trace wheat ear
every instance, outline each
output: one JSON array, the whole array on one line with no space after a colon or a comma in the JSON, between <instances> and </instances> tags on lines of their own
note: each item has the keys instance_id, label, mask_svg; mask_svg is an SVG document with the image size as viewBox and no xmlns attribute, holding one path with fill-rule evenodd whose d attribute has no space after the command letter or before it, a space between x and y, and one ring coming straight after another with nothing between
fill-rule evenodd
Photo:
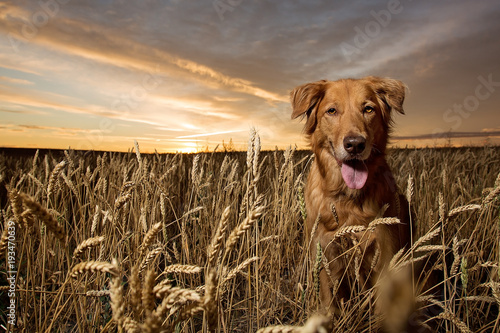
<instances>
[{"instance_id":1,"label":"wheat ear","mask_svg":"<svg viewBox=\"0 0 500 333\"><path fill-rule=\"evenodd\" d=\"M139 274L141 274L148 265L151 262L155 259L157 258L155 257L163 251L163 248L160 246L156 248L148 252L148 253L143 260L140 267Z\"/></svg>"},{"instance_id":2,"label":"wheat ear","mask_svg":"<svg viewBox=\"0 0 500 333\"><path fill-rule=\"evenodd\" d=\"M8 246L8 236L9 238L7 223L4 224L4 229L1 235L0 240L0 257L2 257L4 253Z\"/></svg>"},{"instance_id":3,"label":"wheat ear","mask_svg":"<svg viewBox=\"0 0 500 333\"><path fill-rule=\"evenodd\" d=\"M247 259L232 270L228 273L222 282L221 285L222 286L230 280L234 278L239 273L246 269L247 266L256 261L260 259L259 257L253 257Z\"/></svg>"},{"instance_id":4,"label":"wheat ear","mask_svg":"<svg viewBox=\"0 0 500 333\"><path fill-rule=\"evenodd\" d=\"M66 161L64 160L63 160L55 166L55 167L50 175L47 190L47 195L50 196L53 191L58 179L58 176L59 174L66 165Z\"/></svg>"},{"instance_id":5,"label":"wheat ear","mask_svg":"<svg viewBox=\"0 0 500 333\"><path fill-rule=\"evenodd\" d=\"M97 236L99 237L95 237L84 240L83 242L78 245L73 254L73 259L76 259L86 251L87 249L98 246L105 240L105 236Z\"/></svg>"},{"instance_id":6,"label":"wheat ear","mask_svg":"<svg viewBox=\"0 0 500 333\"><path fill-rule=\"evenodd\" d=\"M232 250L238 241L241 237L258 219L262 214L264 207L260 206L251 211L249 215L245 219L244 221L233 230L228 238L226 245L225 252L225 257ZM259 198L256 200L259 201Z\"/></svg>"},{"instance_id":7,"label":"wheat ear","mask_svg":"<svg viewBox=\"0 0 500 333\"><path fill-rule=\"evenodd\" d=\"M163 225L160 221L152 226L145 236L141 246L141 255L153 242L156 236L162 228Z\"/></svg>"},{"instance_id":8,"label":"wheat ear","mask_svg":"<svg viewBox=\"0 0 500 333\"><path fill-rule=\"evenodd\" d=\"M215 234L211 241L207 251L208 253L208 264L211 268L215 265L215 261L219 253L222 243L223 238L228 225L230 209L229 205L223 212L218 226Z\"/></svg>"},{"instance_id":9,"label":"wheat ear","mask_svg":"<svg viewBox=\"0 0 500 333\"><path fill-rule=\"evenodd\" d=\"M211 268L206 276L205 289L205 294L203 300L203 306L207 320L208 328L209 331L215 331L217 327L218 321L218 311L217 288L217 275L215 269Z\"/></svg>"},{"instance_id":10,"label":"wheat ear","mask_svg":"<svg viewBox=\"0 0 500 333\"><path fill-rule=\"evenodd\" d=\"M149 313L153 311L154 305L154 297L153 290L155 282L156 276L156 272L153 270L148 270L146 274L145 279L142 290L142 304L147 313Z\"/></svg>"},{"instance_id":11,"label":"wheat ear","mask_svg":"<svg viewBox=\"0 0 500 333\"><path fill-rule=\"evenodd\" d=\"M200 272L201 272L202 268L198 266L190 265L175 264L167 266L164 270L162 274L168 274L173 273L180 274L178 273L189 274L196 274Z\"/></svg>"},{"instance_id":12,"label":"wheat ear","mask_svg":"<svg viewBox=\"0 0 500 333\"><path fill-rule=\"evenodd\" d=\"M304 326L291 326L281 325L258 329L257 333L326 333L332 331L332 322L329 317L325 316L315 315L308 319Z\"/></svg>"},{"instance_id":13,"label":"wheat ear","mask_svg":"<svg viewBox=\"0 0 500 333\"><path fill-rule=\"evenodd\" d=\"M141 302L141 283L139 277L139 268L137 264L132 266L130 273L129 279L129 283L130 297L129 296L130 303L136 318L137 318L141 310L140 306Z\"/></svg>"},{"instance_id":14,"label":"wheat ear","mask_svg":"<svg viewBox=\"0 0 500 333\"><path fill-rule=\"evenodd\" d=\"M87 297L99 297L106 296L110 295L110 290L89 290L91 291L87 291L86 294Z\"/></svg>"},{"instance_id":15,"label":"wheat ear","mask_svg":"<svg viewBox=\"0 0 500 333\"><path fill-rule=\"evenodd\" d=\"M470 205L466 205L458 207L453 209L448 212L448 218L452 218L460 213L467 211L477 210L482 208L482 206L477 204L468 204Z\"/></svg>"},{"instance_id":16,"label":"wheat ear","mask_svg":"<svg viewBox=\"0 0 500 333\"><path fill-rule=\"evenodd\" d=\"M79 275L85 272L92 272L94 273L98 271L111 274L113 276L118 276L118 270L115 264L111 264L107 262L93 261L86 261L88 262L83 262L76 265L72 268L71 273L71 277L75 278Z\"/></svg>"},{"instance_id":17,"label":"wheat ear","mask_svg":"<svg viewBox=\"0 0 500 333\"><path fill-rule=\"evenodd\" d=\"M441 313L436 317L438 318L447 320L454 324L459 330L462 333L467 333L472 332L464 322L462 321L452 313L448 311L446 311Z\"/></svg>"},{"instance_id":18,"label":"wheat ear","mask_svg":"<svg viewBox=\"0 0 500 333\"><path fill-rule=\"evenodd\" d=\"M379 218L375 219L368 225L368 229L372 230L375 229L376 226L384 224L384 225L388 225L401 224L400 219L392 217L388 217L384 218Z\"/></svg>"},{"instance_id":19,"label":"wheat ear","mask_svg":"<svg viewBox=\"0 0 500 333\"><path fill-rule=\"evenodd\" d=\"M22 203L22 199L19 192L17 190L13 189L11 190L10 190L8 194L14 216L17 221L19 225L25 225L25 222L22 216L23 210Z\"/></svg>"},{"instance_id":20,"label":"wheat ear","mask_svg":"<svg viewBox=\"0 0 500 333\"><path fill-rule=\"evenodd\" d=\"M113 320L116 322L120 332L122 332L122 327L125 317L125 303L123 297L123 287L121 283L121 278L118 276L114 276L110 282L110 294L112 314ZM113 261L112 265L114 270L118 271L118 267L115 265L117 261Z\"/></svg>"},{"instance_id":21,"label":"wheat ear","mask_svg":"<svg viewBox=\"0 0 500 333\"><path fill-rule=\"evenodd\" d=\"M66 234L63 228L58 223L56 219L43 207L38 203L29 198L28 196L23 193L19 193L22 199L24 204L34 215L38 216L41 221L43 221L49 231L50 230L61 242L65 241Z\"/></svg>"}]
</instances>

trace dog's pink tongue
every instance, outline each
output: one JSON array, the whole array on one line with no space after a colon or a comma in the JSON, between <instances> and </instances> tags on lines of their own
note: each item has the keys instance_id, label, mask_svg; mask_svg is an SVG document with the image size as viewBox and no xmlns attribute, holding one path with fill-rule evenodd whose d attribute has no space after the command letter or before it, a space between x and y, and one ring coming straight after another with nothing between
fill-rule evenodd
<instances>
[{"instance_id":1,"label":"dog's pink tongue","mask_svg":"<svg viewBox=\"0 0 500 333\"><path fill-rule=\"evenodd\" d=\"M358 160L351 160L343 163L341 169L342 176L347 186L352 189L361 189L365 184L368 176L368 172L367 168L363 162Z\"/></svg>"}]
</instances>

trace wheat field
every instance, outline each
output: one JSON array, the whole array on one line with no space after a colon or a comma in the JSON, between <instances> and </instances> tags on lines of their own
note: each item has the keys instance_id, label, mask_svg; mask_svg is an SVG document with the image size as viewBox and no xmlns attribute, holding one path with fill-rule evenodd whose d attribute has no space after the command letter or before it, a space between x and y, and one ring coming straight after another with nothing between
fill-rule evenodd
<instances>
[{"instance_id":1,"label":"wheat field","mask_svg":"<svg viewBox=\"0 0 500 333\"><path fill-rule=\"evenodd\" d=\"M390 264L394 272L427 261L426 272L412 279L432 281L431 289L414 287L401 307L388 305L385 316L375 311L375 290L359 288L343 305L340 317L326 318L318 301L316 276L322 265L321 248L314 254L308 253L303 226L305 211L302 189L313 157L310 152L292 148L282 151L262 151L259 136L252 131L247 152L217 152L197 154L141 154L138 143L130 153L64 151L38 152L32 155L0 154L0 214L2 237L0 243L0 325L8 330L23 332L300 332L370 332L382 329L393 333L402 327L397 318L410 318L415 331L472 332L492 332L500 330L500 243L500 147L390 150L388 159L397 179L400 192L406 195L413 211L416 231L412 248L395 256ZM10 312L5 305L15 299L15 310ZM10 263L15 265L15 279L7 279L12 276ZM383 289L392 296L399 291Z\"/></svg>"}]
</instances>

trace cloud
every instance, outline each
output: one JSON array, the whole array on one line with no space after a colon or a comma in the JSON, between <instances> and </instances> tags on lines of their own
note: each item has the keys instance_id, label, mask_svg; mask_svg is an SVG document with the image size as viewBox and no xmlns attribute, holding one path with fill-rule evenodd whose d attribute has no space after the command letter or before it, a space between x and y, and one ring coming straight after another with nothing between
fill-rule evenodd
<instances>
[{"instance_id":1,"label":"cloud","mask_svg":"<svg viewBox=\"0 0 500 333\"><path fill-rule=\"evenodd\" d=\"M224 131L209 133L197 134L193 135L179 136L175 139L193 138L201 137L205 137L219 135L227 134L231 133L244 132L241 130L231 130L229 131Z\"/></svg>"},{"instance_id":2,"label":"cloud","mask_svg":"<svg viewBox=\"0 0 500 333\"><path fill-rule=\"evenodd\" d=\"M72 135L70 136L81 134L87 134L85 133L92 134L100 132L94 129L72 128L68 127L48 126L37 125L25 124L3 124L3 129L7 131L21 132L44 131L48 131L57 132L58 135Z\"/></svg>"},{"instance_id":3,"label":"cloud","mask_svg":"<svg viewBox=\"0 0 500 333\"><path fill-rule=\"evenodd\" d=\"M112 138L119 141L125 127L136 136L153 140L153 135L166 141L184 140L215 143L219 136L206 134L219 133L232 137L234 141L245 141L249 127L256 126L265 144L286 146L302 140L299 123L290 121L289 91L297 85L316 80L375 75L394 77L402 80L411 87L405 103L406 116L398 119L398 130L405 134L394 139L423 141L436 126L447 128L442 119L444 111L473 93L478 75L493 75L495 82L500 80L500 46L498 42L500 6L496 1L472 2L457 0L451 8L448 3L402 1L403 11L393 15L385 25L348 61L340 46L344 42L354 45L357 34L378 22L372 13L387 10L388 0L364 2L284 1L242 1L220 19L211 1L130 2L126 5L112 1L74 1L62 3L46 22L30 29L43 1L7 0L0 3L0 32L7 37L0 41L0 111L12 123L48 125L49 119L57 119L69 128L98 123L104 118L115 125L116 132L107 134L103 142L110 143ZM500 94L496 91L455 131L454 138L475 137L471 134L496 125L496 107L500 102ZM25 117L37 111L37 117Z\"/></svg>"},{"instance_id":4,"label":"cloud","mask_svg":"<svg viewBox=\"0 0 500 333\"><path fill-rule=\"evenodd\" d=\"M479 138L496 137L500 137L500 130L487 130L489 131L471 132L443 132L432 134L425 134L409 136L396 136L392 137L393 140L400 141L413 141L433 139L443 139L466 138Z\"/></svg>"},{"instance_id":5,"label":"cloud","mask_svg":"<svg viewBox=\"0 0 500 333\"><path fill-rule=\"evenodd\" d=\"M4 32L10 33L21 41L39 44L59 51L69 56L85 58L99 63L161 75L177 76L183 79L196 80L210 86L224 87L236 91L259 97L272 102L286 101L287 97L258 87L247 80L227 75L206 65L178 56L171 52L159 48L155 48L134 40L122 32L118 33L111 28L95 23L91 25L86 21L59 16L55 16L52 23L43 27L33 38L26 40L27 36L12 34L11 31L23 31L23 22L11 17L17 15L26 15L23 11L12 10L15 5L11 4L10 9L11 15L4 15L7 21L3 28ZM23 16L15 18L22 20Z\"/></svg>"},{"instance_id":6,"label":"cloud","mask_svg":"<svg viewBox=\"0 0 500 333\"><path fill-rule=\"evenodd\" d=\"M3 81L14 84L19 85L31 85L35 84L31 81L22 79L13 78L2 76L0 76L0 80Z\"/></svg>"}]
</instances>

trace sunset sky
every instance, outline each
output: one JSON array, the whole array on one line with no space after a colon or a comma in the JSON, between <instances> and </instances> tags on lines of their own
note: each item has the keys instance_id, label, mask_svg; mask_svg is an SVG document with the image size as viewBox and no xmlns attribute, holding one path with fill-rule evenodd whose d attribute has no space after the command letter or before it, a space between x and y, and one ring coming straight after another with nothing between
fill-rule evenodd
<instances>
[{"instance_id":1,"label":"sunset sky","mask_svg":"<svg viewBox=\"0 0 500 333\"><path fill-rule=\"evenodd\" d=\"M406 115L396 117L393 144L399 146L500 143L500 1L413 1L409 0L357 1L286 1L244 0L100 1L52 0L30 1L0 1L0 147L62 148L127 151L137 139L142 151L191 152L232 140L237 148L244 149L252 126L260 133L263 149L285 148L290 145L306 146L301 130L304 123L290 119L289 91L298 85L315 80L374 75L396 78L406 83L410 89L405 104ZM435 133L444 133L447 139L438 139Z\"/></svg>"}]
</instances>

